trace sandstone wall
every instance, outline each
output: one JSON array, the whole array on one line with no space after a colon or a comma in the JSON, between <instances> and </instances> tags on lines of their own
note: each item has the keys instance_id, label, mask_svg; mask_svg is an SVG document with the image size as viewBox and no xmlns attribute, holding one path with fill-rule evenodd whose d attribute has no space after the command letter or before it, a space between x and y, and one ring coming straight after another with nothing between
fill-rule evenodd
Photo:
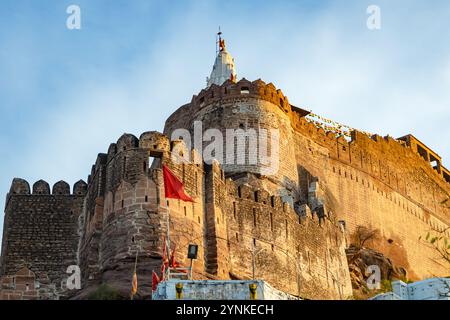
<instances>
[{"instance_id":1,"label":"sandstone wall","mask_svg":"<svg viewBox=\"0 0 450 320\"><path fill-rule=\"evenodd\" d=\"M20 179L14 179L10 191L7 195L4 225L4 234L1 259L1 275L12 276L25 267L29 268L44 285L50 283L55 286L57 292L62 292L64 287L61 287L61 283L67 276L66 271L68 266L77 264L77 249L79 236L78 231L78 218L81 213L85 189L85 182L80 182L74 185L74 193L70 193L70 186L64 182L55 183L51 194L49 184L41 180L35 183L31 193L27 181Z\"/></svg>"},{"instance_id":2,"label":"sandstone wall","mask_svg":"<svg viewBox=\"0 0 450 320\"><path fill-rule=\"evenodd\" d=\"M262 252L255 256L255 277L267 281L276 288L297 296L308 298L335 299L351 296L351 286L345 254L345 238L344 233L331 216L323 215L320 221L316 212L307 211L303 216L298 215L279 195L273 195L257 186L241 185L230 179L226 179L223 171L216 161L210 166L206 167L205 199L206 215L206 244L207 272L220 279L251 279L253 275L252 256L253 248Z\"/></svg>"},{"instance_id":3,"label":"sandstone wall","mask_svg":"<svg viewBox=\"0 0 450 320\"><path fill-rule=\"evenodd\" d=\"M448 275L449 270L432 249L418 238L423 237L431 230L444 231L450 224L450 212L444 201L449 197L450 185L424 160L405 145L390 138L370 137L354 131L351 143L342 138L336 139L332 133L326 133L302 119L293 122L297 132L295 140L297 160L299 167L310 176L318 177L326 184L322 194L328 206L338 217L346 222L348 234L352 233L359 224L379 229L383 237L373 245L399 265L406 267L411 278L424 278L432 276Z\"/></svg>"},{"instance_id":4,"label":"sandstone wall","mask_svg":"<svg viewBox=\"0 0 450 320\"><path fill-rule=\"evenodd\" d=\"M331 216L325 216L319 221L318 214L309 212L302 217L298 215L288 203L283 203L281 197L269 195L266 191L257 190L245 185L237 187L230 181L227 187L229 194L226 213L230 260L230 272L239 277L251 277L252 267L252 251L253 247L265 249L256 258L256 267L255 276L265 280L275 287L291 294L313 299L344 299L351 295L351 291L347 263L345 259L345 239L343 231L336 225Z\"/></svg>"}]
</instances>

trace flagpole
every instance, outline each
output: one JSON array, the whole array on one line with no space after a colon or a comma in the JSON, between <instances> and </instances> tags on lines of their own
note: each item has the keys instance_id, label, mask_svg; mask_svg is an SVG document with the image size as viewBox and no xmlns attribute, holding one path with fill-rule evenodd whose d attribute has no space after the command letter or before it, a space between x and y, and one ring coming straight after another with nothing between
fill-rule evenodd
<instances>
[{"instance_id":1,"label":"flagpole","mask_svg":"<svg viewBox=\"0 0 450 320\"><path fill-rule=\"evenodd\" d=\"M183 187L183 183L174 175L166 165L161 162L161 165L163 173L164 191L165 195L164 198L166 203L165 207L167 216L166 219L167 226L166 229L166 243L165 250L170 256L170 215L169 198L177 199L179 200L195 202L190 196L186 194ZM170 267L174 268L173 264L171 267L171 262L169 260L167 271L167 278L171 277L170 276ZM161 202L160 206L161 210L164 207Z\"/></svg>"},{"instance_id":2,"label":"flagpole","mask_svg":"<svg viewBox=\"0 0 450 320\"><path fill-rule=\"evenodd\" d=\"M167 225L166 230L166 251L170 256L170 215L169 200L165 195L166 212L167 216L166 221ZM167 270L164 271L169 275L170 273L170 262ZM164 170L162 160L161 162L161 169ZM164 182L164 177L163 179ZM164 176L164 172L163 175Z\"/></svg>"},{"instance_id":3,"label":"flagpole","mask_svg":"<svg viewBox=\"0 0 450 320\"><path fill-rule=\"evenodd\" d=\"M170 200L166 199L167 218L167 233L166 237L167 239L166 244L166 248L167 252L169 255L170 257L170 214L169 201ZM169 260L169 265L167 270L168 276L170 273L170 262Z\"/></svg>"}]
</instances>

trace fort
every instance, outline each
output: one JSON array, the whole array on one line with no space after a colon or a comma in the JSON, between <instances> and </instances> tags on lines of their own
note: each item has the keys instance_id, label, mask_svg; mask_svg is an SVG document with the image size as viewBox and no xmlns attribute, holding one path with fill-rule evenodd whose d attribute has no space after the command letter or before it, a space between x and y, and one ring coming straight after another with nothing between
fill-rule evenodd
<instances>
[{"instance_id":1,"label":"fort","mask_svg":"<svg viewBox=\"0 0 450 320\"><path fill-rule=\"evenodd\" d=\"M339 130L326 130L311 119L311 113L291 104L281 90L261 80L236 79L233 60L223 45L218 53L208 85L167 119L163 133L152 131L142 133L139 138L125 133L103 153L99 153L85 184L81 179L71 188L64 180L51 187L42 179L32 185L21 179L14 179L6 199L0 271L0 299L83 299L105 282L125 296L129 296L131 276L137 255L138 297L151 298L151 273L161 269L164 236L169 226L172 245L177 245L176 258L182 265L188 265L187 247L191 242L199 245L198 257L193 268L193 279L247 280L252 278L252 248L257 247L264 251L256 257L256 277L289 294L311 299L345 299L353 295L345 250L355 229L361 225L380 230L381 237L373 243L373 247L407 270L409 279L423 279L433 276L449 276L449 270L434 250L418 239L433 230L450 234L450 171L443 166L441 157L412 135L394 139L352 130L346 135ZM279 134L279 165L277 171L269 174L264 170L266 163L248 161L252 156L246 139L237 140L246 162L242 164L197 161L200 151L179 139L171 139L176 129L187 129L193 137L195 121L201 121L203 129L216 128L226 136L226 129L276 130ZM166 164L183 183L186 191L195 199L194 203L165 198L161 165ZM66 270L72 264L81 268L82 290L65 289Z\"/></svg>"}]
</instances>

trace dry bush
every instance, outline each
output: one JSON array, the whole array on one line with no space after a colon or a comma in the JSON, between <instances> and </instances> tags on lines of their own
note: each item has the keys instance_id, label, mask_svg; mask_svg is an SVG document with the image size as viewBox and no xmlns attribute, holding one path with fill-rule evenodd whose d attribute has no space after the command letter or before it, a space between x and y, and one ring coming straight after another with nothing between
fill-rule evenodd
<instances>
[{"instance_id":1,"label":"dry bush","mask_svg":"<svg viewBox=\"0 0 450 320\"><path fill-rule=\"evenodd\" d=\"M374 229L364 226L359 225L361 226L357 226L351 237L352 244L359 248L363 248L365 244L369 243L380 238L380 233L379 229Z\"/></svg>"}]
</instances>

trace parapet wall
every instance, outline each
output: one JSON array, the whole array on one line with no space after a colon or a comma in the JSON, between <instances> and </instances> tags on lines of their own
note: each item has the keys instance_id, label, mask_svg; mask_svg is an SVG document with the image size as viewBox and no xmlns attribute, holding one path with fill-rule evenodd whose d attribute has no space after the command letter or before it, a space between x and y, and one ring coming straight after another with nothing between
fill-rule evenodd
<instances>
[{"instance_id":1,"label":"parapet wall","mask_svg":"<svg viewBox=\"0 0 450 320\"><path fill-rule=\"evenodd\" d=\"M244 78L236 83L228 80L220 86L213 84L206 89L201 90L199 94L193 96L191 102L181 107L170 116L166 121L165 128L187 128L186 124L182 121L186 121L186 117L180 116L188 111L192 115L198 112L206 106L219 103L225 102L229 100L233 101L237 99L247 98L260 99L271 103L278 107L286 113L291 113L292 111L291 106L286 96L284 96L281 90L276 88L272 83L267 84L260 79L253 81L250 81ZM163 133L167 134L166 129Z\"/></svg>"}]
</instances>

